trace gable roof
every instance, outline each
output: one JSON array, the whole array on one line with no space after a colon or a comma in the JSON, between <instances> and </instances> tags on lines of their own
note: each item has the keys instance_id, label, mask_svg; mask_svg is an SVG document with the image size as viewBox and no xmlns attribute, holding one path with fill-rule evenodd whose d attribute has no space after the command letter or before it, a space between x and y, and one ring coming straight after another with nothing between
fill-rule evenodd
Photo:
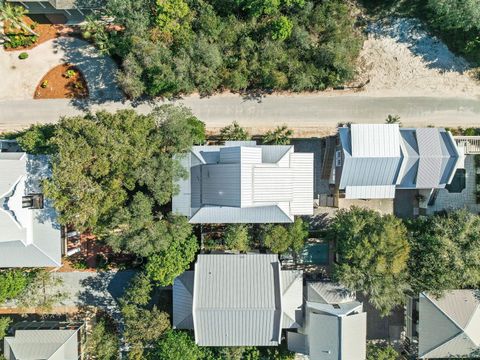
<instances>
[{"instance_id":1,"label":"gable roof","mask_svg":"<svg viewBox=\"0 0 480 360\"><path fill-rule=\"evenodd\" d=\"M74 330L16 330L14 336L10 337L5 337L4 341L5 347L5 353L7 360L77 360L79 355L78 352L78 343L77 334L79 329Z\"/></svg>"},{"instance_id":2,"label":"gable roof","mask_svg":"<svg viewBox=\"0 0 480 360\"><path fill-rule=\"evenodd\" d=\"M303 323L303 313L302 309L303 303L303 272L299 270L281 270L281 277L282 301L282 328L300 328Z\"/></svg>"},{"instance_id":3,"label":"gable roof","mask_svg":"<svg viewBox=\"0 0 480 360\"><path fill-rule=\"evenodd\" d=\"M343 161L339 189L345 189L347 198L394 198L396 188L405 189L419 189L442 188L451 181L457 168L461 164L460 154L452 137L445 129L437 128L419 128L415 129L399 128L398 124L352 124L350 128L346 127L339 128L339 137L343 152Z\"/></svg>"},{"instance_id":4,"label":"gable roof","mask_svg":"<svg viewBox=\"0 0 480 360\"><path fill-rule=\"evenodd\" d=\"M194 279L194 271L186 271L175 279L174 281L172 293L173 293L173 299L172 324L173 328L180 329L193 329L193 322L192 307L193 301Z\"/></svg>"},{"instance_id":5,"label":"gable roof","mask_svg":"<svg viewBox=\"0 0 480 360\"><path fill-rule=\"evenodd\" d=\"M0 153L0 226L2 230L0 234L0 267L28 267L61 266L61 238L60 227L56 221L56 213L48 200L44 201L44 209L35 209L23 208L22 204L23 196L41 192L41 180L49 175L48 159L44 156L34 156L23 153Z\"/></svg>"},{"instance_id":6,"label":"gable roof","mask_svg":"<svg viewBox=\"0 0 480 360\"><path fill-rule=\"evenodd\" d=\"M197 344L204 346L274 346L280 343L281 320L280 265L277 255L252 254L246 255L216 255L199 255L195 266L193 306L193 320L195 331L195 337Z\"/></svg>"},{"instance_id":7,"label":"gable roof","mask_svg":"<svg viewBox=\"0 0 480 360\"><path fill-rule=\"evenodd\" d=\"M180 192L172 198L172 203L174 212L187 216L190 223L292 223L295 215L313 215L313 153L294 153L294 147L289 145L273 145L257 146L255 142L226 142L225 146L197 146L192 148L191 152L180 160L189 173L189 178L178 182Z\"/></svg>"},{"instance_id":8,"label":"gable roof","mask_svg":"<svg viewBox=\"0 0 480 360\"><path fill-rule=\"evenodd\" d=\"M419 358L434 358L466 356L470 355L472 352L480 350L480 295L479 291L473 290L453 290L448 292L438 299L428 294L424 293L420 294L419 301Z\"/></svg>"}]
</instances>

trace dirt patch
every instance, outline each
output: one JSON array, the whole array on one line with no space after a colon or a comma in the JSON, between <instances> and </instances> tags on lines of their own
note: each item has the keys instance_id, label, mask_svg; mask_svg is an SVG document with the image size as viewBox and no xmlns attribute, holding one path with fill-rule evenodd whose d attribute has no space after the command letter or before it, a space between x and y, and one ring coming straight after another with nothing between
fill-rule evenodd
<instances>
[{"instance_id":1,"label":"dirt patch","mask_svg":"<svg viewBox=\"0 0 480 360\"><path fill-rule=\"evenodd\" d=\"M72 65L68 64L63 64L55 67L48 72L41 80L37 86L34 95L34 99L45 99L68 98L88 98L88 89L86 81L79 69Z\"/></svg>"},{"instance_id":2,"label":"dirt patch","mask_svg":"<svg viewBox=\"0 0 480 360\"><path fill-rule=\"evenodd\" d=\"M4 33L8 35L14 35L32 37L36 37L36 41L32 44L27 46L21 46L13 48L5 48L5 51L14 51L29 50L46 41L57 38L61 36L78 36L80 30L74 27L61 24L41 24L37 23L27 16L24 16L24 23L34 31L39 36L36 36L24 30L12 28L8 23L4 24Z\"/></svg>"},{"instance_id":3,"label":"dirt patch","mask_svg":"<svg viewBox=\"0 0 480 360\"><path fill-rule=\"evenodd\" d=\"M412 19L400 18L390 18L385 20L374 22L367 27L368 38L365 42L360 56L357 83L368 83L360 94L366 95L383 96L455 96L477 98L480 94L480 83L473 78L474 70L466 60L452 53L442 41L424 30L420 22Z\"/></svg>"}]
</instances>

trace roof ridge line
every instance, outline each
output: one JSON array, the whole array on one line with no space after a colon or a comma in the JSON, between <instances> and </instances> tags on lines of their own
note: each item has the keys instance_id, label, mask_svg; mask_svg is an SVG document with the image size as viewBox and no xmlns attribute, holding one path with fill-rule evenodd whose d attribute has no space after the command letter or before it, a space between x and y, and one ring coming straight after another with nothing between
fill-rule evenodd
<instances>
[{"instance_id":1,"label":"roof ridge line","mask_svg":"<svg viewBox=\"0 0 480 360\"><path fill-rule=\"evenodd\" d=\"M423 293L426 298L443 314L462 332L465 332L463 328L450 316L433 301L426 293Z\"/></svg>"}]
</instances>

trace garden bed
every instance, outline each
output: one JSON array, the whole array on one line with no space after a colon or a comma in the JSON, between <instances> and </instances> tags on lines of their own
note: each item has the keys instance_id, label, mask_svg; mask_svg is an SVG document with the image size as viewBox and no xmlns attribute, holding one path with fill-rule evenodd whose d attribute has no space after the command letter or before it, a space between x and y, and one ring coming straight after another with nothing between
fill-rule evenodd
<instances>
[{"instance_id":1,"label":"garden bed","mask_svg":"<svg viewBox=\"0 0 480 360\"><path fill-rule=\"evenodd\" d=\"M49 40L54 39L60 36L67 36L71 35L76 31L72 27L61 24L41 24L37 23L27 16L24 16L24 23L39 35L36 36L24 30L13 29L10 25L6 24L4 26L4 34L12 40L11 42L5 41L4 46L6 51L15 51L32 49L36 46Z\"/></svg>"},{"instance_id":2,"label":"garden bed","mask_svg":"<svg viewBox=\"0 0 480 360\"><path fill-rule=\"evenodd\" d=\"M85 78L78 68L69 64L63 64L55 67L48 72L41 80L37 86L34 95L34 99L74 98L88 98L88 87Z\"/></svg>"}]
</instances>

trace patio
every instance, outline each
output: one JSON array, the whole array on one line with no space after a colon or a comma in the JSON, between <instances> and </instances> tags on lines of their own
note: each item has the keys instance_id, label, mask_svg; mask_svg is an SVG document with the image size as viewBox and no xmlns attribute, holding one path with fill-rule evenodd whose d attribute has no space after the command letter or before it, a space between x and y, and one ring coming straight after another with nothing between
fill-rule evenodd
<instances>
[{"instance_id":1,"label":"patio","mask_svg":"<svg viewBox=\"0 0 480 360\"><path fill-rule=\"evenodd\" d=\"M445 189L440 189L437 194L434 204L427 207L427 213L428 215L447 210L449 210L465 208L473 213L480 213L480 204L477 204L476 193L476 178L475 155L466 155L465 160L465 188L459 193L452 193Z\"/></svg>"}]
</instances>

